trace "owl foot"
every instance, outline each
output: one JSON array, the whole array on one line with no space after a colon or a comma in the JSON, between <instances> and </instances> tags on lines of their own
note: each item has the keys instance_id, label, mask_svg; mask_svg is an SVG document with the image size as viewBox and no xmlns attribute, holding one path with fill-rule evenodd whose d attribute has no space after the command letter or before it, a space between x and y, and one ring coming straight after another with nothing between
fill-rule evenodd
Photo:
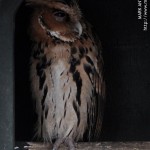
<instances>
[{"instance_id":1,"label":"owl foot","mask_svg":"<svg viewBox=\"0 0 150 150\"><path fill-rule=\"evenodd\" d=\"M53 146L53 149L51 150L58 150L59 146L63 143L65 143L69 149L70 150L75 150L75 144L73 139L71 138L60 138L56 140Z\"/></svg>"},{"instance_id":2,"label":"owl foot","mask_svg":"<svg viewBox=\"0 0 150 150\"><path fill-rule=\"evenodd\" d=\"M66 138L65 141L66 145L68 146L69 150L75 150L75 144L73 139L71 138Z\"/></svg>"},{"instance_id":3,"label":"owl foot","mask_svg":"<svg viewBox=\"0 0 150 150\"><path fill-rule=\"evenodd\" d=\"M53 146L53 149L51 150L58 150L59 146L66 140L64 138L60 138L56 140Z\"/></svg>"}]
</instances>

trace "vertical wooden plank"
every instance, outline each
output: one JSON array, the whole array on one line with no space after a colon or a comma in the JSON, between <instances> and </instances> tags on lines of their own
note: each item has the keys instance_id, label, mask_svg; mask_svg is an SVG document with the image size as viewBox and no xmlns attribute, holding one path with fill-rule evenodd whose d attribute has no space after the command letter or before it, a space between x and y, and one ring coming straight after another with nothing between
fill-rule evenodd
<instances>
[{"instance_id":1,"label":"vertical wooden plank","mask_svg":"<svg viewBox=\"0 0 150 150\"><path fill-rule=\"evenodd\" d=\"M13 59L14 39L14 18L16 10L21 1L16 0L10 1L12 0L1 0L0 3L0 149L3 150L9 150L13 149L14 139L14 106L13 102L14 94L14 72Z\"/></svg>"}]
</instances>

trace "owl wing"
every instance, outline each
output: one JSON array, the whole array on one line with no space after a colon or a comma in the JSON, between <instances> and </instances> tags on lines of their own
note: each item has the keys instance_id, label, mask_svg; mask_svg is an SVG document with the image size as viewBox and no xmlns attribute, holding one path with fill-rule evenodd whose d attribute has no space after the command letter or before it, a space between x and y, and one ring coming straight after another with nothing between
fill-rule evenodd
<instances>
[{"instance_id":1,"label":"owl wing","mask_svg":"<svg viewBox=\"0 0 150 150\"><path fill-rule=\"evenodd\" d=\"M89 124L88 133L88 140L91 141L96 141L100 139L100 135L102 123L104 107L105 99L105 84L103 74L103 61L101 51L102 50L101 43L97 35L93 33L92 32L93 37L90 39L93 40L94 46L96 49L98 53L97 54L97 58L95 58L96 60L91 66L89 70L89 67L87 72L86 70L86 72L91 80L92 80L93 86L93 90L91 98L91 104L89 109L88 107L88 126Z\"/></svg>"}]
</instances>

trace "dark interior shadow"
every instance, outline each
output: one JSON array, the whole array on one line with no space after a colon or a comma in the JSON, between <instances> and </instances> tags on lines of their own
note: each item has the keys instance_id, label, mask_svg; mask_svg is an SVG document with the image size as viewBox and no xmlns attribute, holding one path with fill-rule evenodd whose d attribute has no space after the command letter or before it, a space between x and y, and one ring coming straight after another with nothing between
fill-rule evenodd
<instances>
[{"instance_id":1,"label":"dark interior shadow","mask_svg":"<svg viewBox=\"0 0 150 150\"><path fill-rule=\"evenodd\" d=\"M29 76L30 56L30 43L29 38L27 32L28 25L31 12L30 10L26 8L24 3L22 3L16 13L15 24L15 39L14 43L15 48L14 57L15 63L14 61L15 69L15 139L18 141L27 141L31 140L33 136L34 128L35 115L33 109L33 103L31 98L30 87Z\"/></svg>"}]
</instances>

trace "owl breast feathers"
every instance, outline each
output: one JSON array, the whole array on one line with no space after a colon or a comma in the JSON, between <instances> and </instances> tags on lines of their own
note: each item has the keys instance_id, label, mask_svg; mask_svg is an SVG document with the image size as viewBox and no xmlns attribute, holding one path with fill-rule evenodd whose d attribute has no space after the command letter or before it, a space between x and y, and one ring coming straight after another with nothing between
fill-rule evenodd
<instances>
[{"instance_id":1,"label":"owl breast feathers","mask_svg":"<svg viewBox=\"0 0 150 150\"><path fill-rule=\"evenodd\" d=\"M64 142L68 144L69 149L74 149L74 145L73 141L78 141L84 139L92 141L99 140L99 137L102 124L103 110L104 104L105 86L102 73L103 62L101 54L101 45L99 40L92 32L90 24L82 17L80 10L77 4L74 0L27 0L27 6L33 10L29 27L29 32L32 43L31 66L30 72L31 86L33 97L36 103L36 112L38 116L36 132L37 136L42 138L44 141L55 142L53 148L54 150L58 148L60 144Z\"/></svg>"}]
</instances>

